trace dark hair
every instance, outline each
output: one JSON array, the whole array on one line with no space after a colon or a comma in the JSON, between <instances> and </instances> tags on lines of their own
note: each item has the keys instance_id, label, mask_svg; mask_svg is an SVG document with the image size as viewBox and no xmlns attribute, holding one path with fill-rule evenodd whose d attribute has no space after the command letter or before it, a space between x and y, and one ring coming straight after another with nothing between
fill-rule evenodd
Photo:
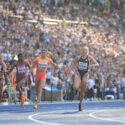
<instances>
[{"instance_id":1,"label":"dark hair","mask_svg":"<svg viewBox=\"0 0 125 125\"><path fill-rule=\"evenodd\" d=\"M22 52L21 54L20 52L18 55L18 59L20 56L23 56Z\"/></svg>"}]
</instances>

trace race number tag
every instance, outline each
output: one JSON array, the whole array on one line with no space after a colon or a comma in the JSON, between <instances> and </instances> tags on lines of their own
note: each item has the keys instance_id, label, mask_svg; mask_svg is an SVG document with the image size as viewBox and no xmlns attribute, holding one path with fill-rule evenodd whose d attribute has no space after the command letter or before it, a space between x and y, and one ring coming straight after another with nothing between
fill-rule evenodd
<instances>
[{"instance_id":1,"label":"race number tag","mask_svg":"<svg viewBox=\"0 0 125 125\"><path fill-rule=\"evenodd\" d=\"M78 67L79 70L86 70L87 68L88 63L79 62Z\"/></svg>"},{"instance_id":2,"label":"race number tag","mask_svg":"<svg viewBox=\"0 0 125 125\"><path fill-rule=\"evenodd\" d=\"M46 69L47 63L46 61L39 61L39 68Z\"/></svg>"}]
</instances>

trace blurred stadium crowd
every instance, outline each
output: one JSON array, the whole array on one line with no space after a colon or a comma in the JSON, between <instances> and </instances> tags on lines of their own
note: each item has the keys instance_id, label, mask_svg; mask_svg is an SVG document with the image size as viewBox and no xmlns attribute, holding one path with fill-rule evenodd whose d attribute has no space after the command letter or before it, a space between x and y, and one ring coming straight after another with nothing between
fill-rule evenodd
<instances>
[{"instance_id":1,"label":"blurred stadium crowd","mask_svg":"<svg viewBox=\"0 0 125 125\"><path fill-rule=\"evenodd\" d=\"M54 69L50 67L47 74L47 83L52 84L59 89L63 89L64 99L66 100L75 99L79 99L79 92L73 91L72 88L72 80L68 78L68 74L66 72L70 66L73 62L73 60L76 56L81 54L81 48L86 45L90 48L90 54L99 62L100 66L98 69L92 69L89 73L89 80L87 89L89 93L89 98L94 97L94 99L101 98L100 92L103 90L112 91L116 93L116 98L120 98L120 93L122 89L125 85L121 85L121 79L123 76L123 70L125 62L125 19L124 15L125 11L125 0L0 0L0 53L4 56L4 60L8 65L8 67L12 65L15 60L17 60L17 54L21 52L25 54L26 60L32 63L35 57L40 55L43 47L49 50L49 55L59 66L64 66L66 70L60 71ZM56 25L48 24L47 25L43 23L43 18L50 19L56 19L64 20ZM68 24L65 20L70 20L79 22L76 24ZM26 20L37 20L39 23L31 23ZM85 25L80 25L80 22L85 22Z\"/></svg>"}]
</instances>

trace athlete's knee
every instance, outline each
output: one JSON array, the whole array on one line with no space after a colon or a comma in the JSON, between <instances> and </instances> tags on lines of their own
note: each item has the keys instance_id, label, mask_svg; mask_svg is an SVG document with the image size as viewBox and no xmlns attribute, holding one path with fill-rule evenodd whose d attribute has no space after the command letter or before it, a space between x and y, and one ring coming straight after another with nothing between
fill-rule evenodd
<instances>
[{"instance_id":1,"label":"athlete's knee","mask_svg":"<svg viewBox=\"0 0 125 125\"><path fill-rule=\"evenodd\" d=\"M83 79L81 83L82 83L83 86L86 86L88 84L87 80L85 80Z\"/></svg>"}]
</instances>

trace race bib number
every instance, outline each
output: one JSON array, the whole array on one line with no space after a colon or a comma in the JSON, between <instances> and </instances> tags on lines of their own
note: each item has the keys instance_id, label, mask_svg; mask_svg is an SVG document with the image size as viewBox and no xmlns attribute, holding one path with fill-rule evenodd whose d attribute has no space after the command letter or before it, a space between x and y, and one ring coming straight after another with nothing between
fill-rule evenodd
<instances>
[{"instance_id":1,"label":"race bib number","mask_svg":"<svg viewBox=\"0 0 125 125\"><path fill-rule=\"evenodd\" d=\"M87 70L88 63L79 62L78 65L78 69L81 70Z\"/></svg>"},{"instance_id":2,"label":"race bib number","mask_svg":"<svg viewBox=\"0 0 125 125\"><path fill-rule=\"evenodd\" d=\"M39 61L39 68L46 69L47 63L46 61Z\"/></svg>"},{"instance_id":3,"label":"race bib number","mask_svg":"<svg viewBox=\"0 0 125 125\"><path fill-rule=\"evenodd\" d=\"M18 66L17 69L18 69L18 73L25 73L26 71L26 67L24 66Z\"/></svg>"}]
</instances>

